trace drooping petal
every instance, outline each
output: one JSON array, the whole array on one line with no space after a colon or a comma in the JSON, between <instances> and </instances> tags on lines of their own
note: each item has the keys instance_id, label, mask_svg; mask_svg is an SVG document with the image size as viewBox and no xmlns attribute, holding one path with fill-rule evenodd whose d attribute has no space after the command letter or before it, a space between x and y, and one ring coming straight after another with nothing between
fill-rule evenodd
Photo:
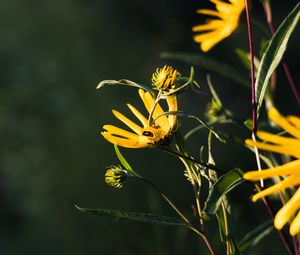
<instances>
[{"instance_id":1,"label":"drooping petal","mask_svg":"<svg viewBox=\"0 0 300 255\"><path fill-rule=\"evenodd\" d=\"M291 147L286 145L282 146L283 145L275 145L263 143L258 142L254 142L250 139L248 139L245 141L246 145L253 147L256 147L263 150L274 152L282 154L289 155L293 156L297 158L300 158L300 150L296 148Z\"/></svg>"},{"instance_id":2,"label":"drooping petal","mask_svg":"<svg viewBox=\"0 0 300 255\"><path fill-rule=\"evenodd\" d=\"M171 112L173 111L174 112L178 110L177 99L177 97L176 96L172 96L174 97L167 98L167 102L170 113ZM176 123L177 116L175 115L170 114L168 117L168 120L170 128L173 128Z\"/></svg>"},{"instance_id":3,"label":"drooping petal","mask_svg":"<svg viewBox=\"0 0 300 255\"><path fill-rule=\"evenodd\" d=\"M290 226L290 233L293 237L294 236L298 233L300 232L300 212L298 212L298 214L296 216L293 220Z\"/></svg>"},{"instance_id":4,"label":"drooping petal","mask_svg":"<svg viewBox=\"0 0 300 255\"><path fill-rule=\"evenodd\" d=\"M276 123L279 126L292 135L300 139L300 129L298 129L292 125L282 116L281 115L275 108L271 108L268 114L270 119Z\"/></svg>"},{"instance_id":5,"label":"drooping petal","mask_svg":"<svg viewBox=\"0 0 300 255\"><path fill-rule=\"evenodd\" d=\"M276 193L290 187L294 186L299 185L300 181L300 176L292 176L294 175L290 176L278 183L266 189L259 192L252 197L252 201L255 202L259 199L266 196Z\"/></svg>"},{"instance_id":6,"label":"drooping petal","mask_svg":"<svg viewBox=\"0 0 300 255\"><path fill-rule=\"evenodd\" d=\"M299 118L295 116L287 116L286 119L293 125L298 129L300 130L300 118Z\"/></svg>"},{"instance_id":7,"label":"drooping petal","mask_svg":"<svg viewBox=\"0 0 300 255\"><path fill-rule=\"evenodd\" d=\"M291 146L295 146L299 148L300 151L300 140L298 139L286 137L281 136L261 131L257 131L257 135L260 139L277 144Z\"/></svg>"},{"instance_id":8,"label":"drooping petal","mask_svg":"<svg viewBox=\"0 0 300 255\"><path fill-rule=\"evenodd\" d=\"M243 178L247 180L257 181L257 180L269 178L276 176L283 176L292 174L295 175L300 175L300 160L294 160L283 165L272 168L265 170L260 171L256 170L257 171L251 171L244 174Z\"/></svg>"},{"instance_id":9,"label":"drooping petal","mask_svg":"<svg viewBox=\"0 0 300 255\"><path fill-rule=\"evenodd\" d=\"M295 212L299 209L300 199L300 188L298 188L298 189L292 197L278 212L275 217L274 222L275 227L280 230L281 229L282 229L284 225L288 222Z\"/></svg>"},{"instance_id":10,"label":"drooping petal","mask_svg":"<svg viewBox=\"0 0 300 255\"><path fill-rule=\"evenodd\" d=\"M112 111L116 118L117 118L125 124L130 128L136 133L140 135L142 134L142 128L133 122L125 116L119 112L115 110Z\"/></svg>"}]
</instances>

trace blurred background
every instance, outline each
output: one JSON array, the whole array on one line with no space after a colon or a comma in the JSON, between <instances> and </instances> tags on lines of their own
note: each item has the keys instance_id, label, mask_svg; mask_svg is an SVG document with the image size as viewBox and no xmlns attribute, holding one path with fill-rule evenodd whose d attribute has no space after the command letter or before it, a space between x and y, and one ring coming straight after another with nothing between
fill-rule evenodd
<instances>
[{"instance_id":1,"label":"blurred background","mask_svg":"<svg viewBox=\"0 0 300 255\"><path fill-rule=\"evenodd\" d=\"M65 254L80 255L109 254L128 255L207 254L204 244L191 232L181 228L106 221L80 212L73 205L91 208L108 208L142 212L152 212L172 216L176 216L154 191L142 183L130 180L122 190L115 190L104 183L103 178L106 167L118 163L113 147L99 135L103 125L120 123L112 116L111 109L117 109L128 115L125 103L129 102L143 109L135 89L106 87L97 92L96 87L100 80L126 78L149 86L154 69L170 63L184 75L189 76L189 65L160 58L160 53L178 51L200 54L199 46L193 42L191 27L204 21L196 12L198 8L214 6L204 1L156 0L152 1L90 0L70 0L34 1L0 0L0 205L0 254L16 255L21 254ZM144 149L134 150L122 149L123 153L138 172L145 176L161 187L190 216L193 201L192 188L183 176L184 167L178 160L157 150ZM234 221L232 225L233 234L239 240L249 231L269 217L261 203L251 204L249 199L253 191L249 185L239 188L230 195ZM225 106L241 119L251 118L250 90L212 73L212 80ZM254 155L238 145L230 142L226 146L214 141L214 157L217 164L228 171L238 166L245 170L255 167ZM208 55L235 66L247 79L248 75L236 56L235 48L248 49L245 21L244 16L240 25L233 35L214 48ZM275 98L281 112L300 114L281 68L278 69L278 87ZM179 97L180 108L202 117L209 99L207 94L197 94L189 91ZM291 39L286 56L295 80L299 85L299 44L295 40L299 32L299 25ZM259 245L255 254L284 254L284 249L275 231ZM272 1L276 27L298 1ZM200 146L207 144L207 131L201 131L187 142L190 149L196 156ZM208 92L205 80L207 71L196 67L196 73L202 92ZM254 1L253 10L256 19L264 23L264 17L259 1ZM219 244L219 234L216 230L216 222L212 222L208 230L210 236L214 243ZM250 134L230 125L219 129L237 132L246 138ZM196 122L187 119L182 125L184 132L196 126ZM257 54L263 33L256 32L255 41Z\"/></svg>"}]
</instances>

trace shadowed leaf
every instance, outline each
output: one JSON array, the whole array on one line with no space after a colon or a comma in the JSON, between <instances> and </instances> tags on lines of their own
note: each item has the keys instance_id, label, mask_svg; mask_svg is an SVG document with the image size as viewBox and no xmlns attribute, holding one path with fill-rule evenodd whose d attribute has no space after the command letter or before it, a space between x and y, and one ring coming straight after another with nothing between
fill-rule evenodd
<instances>
[{"instance_id":1,"label":"shadowed leaf","mask_svg":"<svg viewBox=\"0 0 300 255\"><path fill-rule=\"evenodd\" d=\"M242 74L232 66L228 64L222 63L203 54L199 54L172 52L165 52L160 54L160 56L165 59L175 60L178 61L186 63L190 65L197 66L208 70L218 74L223 77L227 78L247 87L250 87L250 82L246 80Z\"/></svg>"},{"instance_id":2,"label":"shadowed leaf","mask_svg":"<svg viewBox=\"0 0 300 255\"><path fill-rule=\"evenodd\" d=\"M213 185L206 200L203 213L213 215L217 213L219 207L220 207L222 200L223 197L233 189L237 186L241 184L243 181L243 171L238 168L235 169L220 177Z\"/></svg>"},{"instance_id":3,"label":"shadowed leaf","mask_svg":"<svg viewBox=\"0 0 300 255\"><path fill-rule=\"evenodd\" d=\"M75 206L76 208L82 212L90 214L107 219L118 221L136 222L143 223L154 224L180 226L184 226L188 227L188 225L180 220L180 219L173 217L168 217L160 215L149 213L145 213L129 212L117 210L107 209L94 209L82 208L76 205Z\"/></svg>"},{"instance_id":4,"label":"shadowed leaf","mask_svg":"<svg viewBox=\"0 0 300 255\"><path fill-rule=\"evenodd\" d=\"M281 24L277 31L273 36L263 56L258 69L256 81L255 85L256 91L256 100L258 108L257 115L259 112L259 108L260 108L264 98L266 90L268 86L270 78L272 74L280 62L287 47L288 41L290 37L296 26L300 16L300 1L296 6L285 19Z\"/></svg>"}]
</instances>

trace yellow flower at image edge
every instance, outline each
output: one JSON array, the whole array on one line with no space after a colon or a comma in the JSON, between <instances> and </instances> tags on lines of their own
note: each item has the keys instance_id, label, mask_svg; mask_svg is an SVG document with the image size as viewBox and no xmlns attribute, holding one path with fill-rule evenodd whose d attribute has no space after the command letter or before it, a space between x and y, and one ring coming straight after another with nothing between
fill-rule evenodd
<instances>
[{"instance_id":1,"label":"yellow flower at image edge","mask_svg":"<svg viewBox=\"0 0 300 255\"><path fill-rule=\"evenodd\" d=\"M260 171L251 171L243 175L245 179L253 181L280 176L282 180L270 187L264 190L259 192L253 196L252 200L256 201L261 198L284 190L295 186L299 186L300 182L300 117L292 116L283 117L274 107L269 112L269 118L289 134L293 137L285 137L261 131L256 132L258 137L268 143L254 142L248 138L245 142L250 146L255 146L260 149L272 152L289 155L298 158L280 166ZM289 201L279 210L274 219L274 224L277 229L282 229L287 222L291 220L290 233L293 236L300 232L300 212L297 211L300 209L300 186L293 195ZM298 212L298 213L293 219L293 215Z\"/></svg>"},{"instance_id":2,"label":"yellow flower at image edge","mask_svg":"<svg viewBox=\"0 0 300 255\"><path fill-rule=\"evenodd\" d=\"M194 36L194 41L200 44L202 51L206 52L210 50L214 46L225 38L231 35L238 25L239 18L241 13L245 7L244 0L230 0L226 2L222 0L209 0L216 5L216 10L202 9L198 10L197 13L202 14L208 15L216 18L210 19L204 24L198 25L193 27L192 30L194 32L202 32L199 34Z\"/></svg>"},{"instance_id":3,"label":"yellow flower at image edge","mask_svg":"<svg viewBox=\"0 0 300 255\"><path fill-rule=\"evenodd\" d=\"M152 119L156 121L150 126L148 119L141 114L136 108L129 104L127 105L131 111L140 122L142 126L138 125L129 119L119 112L115 110L112 111L116 118L118 119L130 128L134 132L130 132L121 128L111 125L104 125L103 128L105 131L101 132L104 138L110 142L119 146L130 148L140 148L151 147L161 142L170 135L171 135L176 123L176 116L172 115L166 116L167 115L162 115L164 112L160 105L157 103L153 111L152 115ZM139 94L147 110L150 114L151 109L154 104L155 100L150 93L143 90L139 88ZM176 95L167 99L166 100L170 111L177 111L177 100ZM156 117L161 116L158 118Z\"/></svg>"}]
</instances>

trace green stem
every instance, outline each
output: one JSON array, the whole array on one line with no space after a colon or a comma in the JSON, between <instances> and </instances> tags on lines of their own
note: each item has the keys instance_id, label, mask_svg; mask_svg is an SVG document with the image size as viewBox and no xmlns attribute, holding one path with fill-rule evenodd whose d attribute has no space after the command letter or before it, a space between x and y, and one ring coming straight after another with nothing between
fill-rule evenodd
<instances>
[{"instance_id":1,"label":"green stem","mask_svg":"<svg viewBox=\"0 0 300 255\"><path fill-rule=\"evenodd\" d=\"M227 214L226 207L223 199L221 205L222 206L222 210L224 219L225 229L226 246L226 251L227 255L230 255L231 253L230 245L229 240L229 230Z\"/></svg>"},{"instance_id":2,"label":"green stem","mask_svg":"<svg viewBox=\"0 0 300 255\"><path fill-rule=\"evenodd\" d=\"M161 195L164 199L175 211L187 224L187 227L196 233L202 238L211 254L212 255L216 255L216 253L213 248L205 232L203 231L199 231L178 208L161 190L160 188L153 183L147 179L141 176L133 176L143 181L149 185Z\"/></svg>"},{"instance_id":3,"label":"green stem","mask_svg":"<svg viewBox=\"0 0 300 255\"><path fill-rule=\"evenodd\" d=\"M150 126L152 121L150 120L152 120L152 116L157 104L159 103L157 102L159 102L162 90L159 90L159 91L154 102L151 107L149 113L148 121L148 125Z\"/></svg>"},{"instance_id":4,"label":"green stem","mask_svg":"<svg viewBox=\"0 0 300 255\"><path fill-rule=\"evenodd\" d=\"M220 172L224 174L225 173L224 170L222 170L218 168L214 165L208 163L204 163L203 161L192 158L176 151L168 147L162 146L158 148L160 149L171 155L185 159L198 165L210 169Z\"/></svg>"},{"instance_id":5,"label":"green stem","mask_svg":"<svg viewBox=\"0 0 300 255\"><path fill-rule=\"evenodd\" d=\"M187 160L183 158L180 158L183 162L186 167L189 177L193 187L196 203L197 209L200 225L202 230L204 230L204 226L202 218L200 198L200 190L201 180L197 180L199 179L197 177L195 181L195 178L197 174L194 170L190 164L190 162L187 162ZM184 155L188 156L188 154L185 149L185 145L180 130L178 130L176 134L176 139L179 152L183 154Z\"/></svg>"}]
</instances>

